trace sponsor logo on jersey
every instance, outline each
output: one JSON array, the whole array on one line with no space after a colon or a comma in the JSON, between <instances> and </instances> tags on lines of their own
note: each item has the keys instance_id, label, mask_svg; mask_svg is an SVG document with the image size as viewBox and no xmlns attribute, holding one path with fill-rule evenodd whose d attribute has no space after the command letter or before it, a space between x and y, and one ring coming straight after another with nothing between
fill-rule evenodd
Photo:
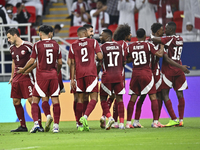
<instances>
[{"instance_id":1,"label":"sponsor logo on jersey","mask_svg":"<svg viewBox=\"0 0 200 150\"><path fill-rule=\"evenodd\" d=\"M25 54L25 50L22 50L21 53L23 56Z\"/></svg>"}]
</instances>

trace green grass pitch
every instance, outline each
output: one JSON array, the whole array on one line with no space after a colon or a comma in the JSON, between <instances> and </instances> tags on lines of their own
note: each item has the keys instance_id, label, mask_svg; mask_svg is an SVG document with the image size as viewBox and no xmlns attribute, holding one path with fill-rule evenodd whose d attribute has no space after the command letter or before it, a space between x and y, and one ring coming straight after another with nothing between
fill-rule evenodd
<instances>
[{"instance_id":1,"label":"green grass pitch","mask_svg":"<svg viewBox=\"0 0 200 150\"><path fill-rule=\"evenodd\" d=\"M116 129L106 130L99 128L99 121L87 121L91 129L89 132L85 131L81 132L76 129L75 121L69 122L60 122L60 133L54 133L50 130L49 132L45 133L31 133L27 132L23 133L11 133L10 130L16 128L20 123L0 123L0 150L24 150L28 149L47 150L81 150L128 150L126 149L135 150L200 150L200 118L184 118L184 127L153 128L150 127L152 120L150 119L141 119L140 122L144 127L139 129L128 129L122 130ZM29 130L33 127L33 122L27 122L27 126ZM160 122L164 124L168 123L169 119L160 119ZM45 124L43 121L43 126Z\"/></svg>"}]
</instances>

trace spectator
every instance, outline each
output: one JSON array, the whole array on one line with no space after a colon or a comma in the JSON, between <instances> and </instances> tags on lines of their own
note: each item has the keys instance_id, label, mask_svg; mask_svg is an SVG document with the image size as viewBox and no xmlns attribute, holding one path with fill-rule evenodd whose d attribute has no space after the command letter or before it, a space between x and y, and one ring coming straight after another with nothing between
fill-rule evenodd
<instances>
[{"instance_id":1,"label":"spectator","mask_svg":"<svg viewBox=\"0 0 200 150\"><path fill-rule=\"evenodd\" d=\"M96 9L96 0L87 0L88 6L89 6L89 10Z\"/></svg>"},{"instance_id":2,"label":"spectator","mask_svg":"<svg viewBox=\"0 0 200 150\"><path fill-rule=\"evenodd\" d=\"M36 17L37 15L36 21L36 25L40 25L41 23L40 19L41 19L42 14L43 10L43 7L40 0L26 0L25 6L34 6L36 9Z\"/></svg>"},{"instance_id":3,"label":"spectator","mask_svg":"<svg viewBox=\"0 0 200 150\"><path fill-rule=\"evenodd\" d=\"M16 19L15 20L19 23L28 23L29 17L30 19L30 14L28 13L26 8L23 3L17 3L16 8L17 6L17 12ZM25 29L26 31L26 27L24 26L20 26L19 28L21 32L21 35L25 35L26 34Z\"/></svg>"},{"instance_id":4,"label":"spectator","mask_svg":"<svg viewBox=\"0 0 200 150\"><path fill-rule=\"evenodd\" d=\"M136 8L137 8L139 12L138 17L138 28L143 28L146 32L146 36L150 36L151 30L151 25L156 22L157 22L156 19L154 8L156 6L154 5L147 0L137 0L135 1L136 3Z\"/></svg>"},{"instance_id":5,"label":"spectator","mask_svg":"<svg viewBox=\"0 0 200 150\"><path fill-rule=\"evenodd\" d=\"M3 24L7 24L8 23L10 19L8 15L4 6L2 5L0 5L0 17L2 18ZM9 28L10 27L5 27L6 32Z\"/></svg>"},{"instance_id":6,"label":"spectator","mask_svg":"<svg viewBox=\"0 0 200 150\"><path fill-rule=\"evenodd\" d=\"M186 32L183 32L183 35L182 35L184 43L186 41L196 41L197 39L196 34L193 30L193 24L191 22L187 22L186 25Z\"/></svg>"},{"instance_id":7,"label":"spectator","mask_svg":"<svg viewBox=\"0 0 200 150\"><path fill-rule=\"evenodd\" d=\"M89 9L87 4L85 4L87 3L82 1L84 0L78 0L78 1L73 3L71 10L73 15L73 26L81 26L87 23L89 18L89 15L86 11L90 10Z\"/></svg>"},{"instance_id":8,"label":"spectator","mask_svg":"<svg viewBox=\"0 0 200 150\"><path fill-rule=\"evenodd\" d=\"M6 12L8 10L12 10L13 12L13 5L9 3L8 2L5 6Z\"/></svg>"},{"instance_id":9,"label":"spectator","mask_svg":"<svg viewBox=\"0 0 200 150\"><path fill-rule=\"evenodd\" d=\"M90 11L91 21L92 25L94 28L94 38L98 39L99 41L99 35L103 29L107 28L109 24L109 16L107 12L104 12L107 10L107 6L102 5L104 4L102 0L98 0L96 4L96 8L98 9L94 9Z\"/></svg>"},{"instance_id":10,"label":"spectator","mask_svg":"<svg viewBox=\"0 0 200 150\"><path fill-rule=\"evenodd\" d=\"M12 4L14 6L16 6L17 3L22 3L22 0L7 0L7 3Z\"/></svg>"},{"instance_id":11,"label":"spectator","mask_svg":"<svg viewBox=\"0 0 200 150\"><path fill-rule=\"evenodd\" d=\"M122 25L120 24L125 24L127 23L131 28L131 32L132 36L136 36L135 26L134 15L135 6L135 2L131 0L122 0L118 1L118 9L120 14L119 17L119 23L117 24Z\"/></svg>"},{"instance_id":12,"label":"spectator","mask_svg":"<svg viewBox=\"0 0 200 150\"><path fill-rule=\"evenodd\" d=\"M19 23L17 21L13 20L13 11L11 10L7 10L7 13L10 19L8 23L9 24L13 24L17 25ZM11 28L14 27L14 28L18 28L18 26L11 26Z\"/></svg>"},{"instance_id":13,"label":"spectator","mask_svg":"<svg viewBox=\"0 0 200 150\"><path fill-rule=\"evenodd\" d=\"M107 0L107 12L109 15L110 20L110 24L118 24L119 18L119 11L117 10L118 2L119 1L113 0Z\"/></svg>"}]
</instances>

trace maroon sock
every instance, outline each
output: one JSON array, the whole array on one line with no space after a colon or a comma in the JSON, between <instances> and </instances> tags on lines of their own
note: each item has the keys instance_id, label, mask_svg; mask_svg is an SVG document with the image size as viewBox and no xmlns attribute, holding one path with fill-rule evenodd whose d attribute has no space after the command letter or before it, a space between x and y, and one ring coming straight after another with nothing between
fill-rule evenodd
<instances>
[{"instance_id":1,"label":"maroon sock","mask_svg":"<svg viewBox=\"0 0 200 150\"><path fill-rule=\"evenodd\" d=\"M120 123L124 123L124 106L123 101L119 102L118 103L118 111Z\"/></svg>"},{"instance_id":2,"label":"maroon sock","mask_svg":"<svg viewBox=\"0 0 200 150\"><path fill-rule=\"evenodd\" d=\"M77 123L78 121L76 113L76 106L77 102L75 101L74 100L73 107L74 113L76 120Z\"/></svg>"},{"instance_id":3,"label":"maroon sock","mask_svg":"<svg viewBox=\"0 0 200 150\"><path fill-rule=\"evenodd\" d=\"M111 117L111 115L107 102L104 100L102 101L101 102L102 109L103 111L103 116L104 114L107 118Z\"/></svg>"},{"instance_id":4,"label":"maroon sock","mask_svg":"<svg viewBox=\"0 0 200 150\"><path fill-rule=\"evenodd\" d=\"M84 101L83 104L83 108L82 112L83 110L83 116L87 108L87 106L89 102L90 101Z\"/></svg>"},{"instance_id":5,"label":"maroon sock","mask_svg":"<svg viewBox=\"0 0 200 150\"><path fill-rule=\"evenodd\" d=\"M31 108L32 117L34 122L37 121L38 121L38 110L39 112L38 108L39 108L37 103L32 103Z\"/></svg>"},{"instance_id":6,"label":"maroon sock","mask_svg":"<svg viewBox=\"0 0 200 150\"><path fill-rule=\"evenodd\" d=\"M158 120L159 116L158 118L159 113L158 102L157 100L151 100L151 107L153 114L153 120Z\"/></svg>"},{"instance_id":7,"label":"maroon sock","mask_svg":"<svg viewBox=\"0 0 200 150\"><path fill-rule=\"evenodd\" d=\"M131 101L129 101L127 108L127 121L131 121L134 108L134 106L135 102Z\"/></svg>"},{"instance_id":8,"label":"maroon sock","mask_svg":"<svg viewBox=\"0 0 200 150\"><path fill-rule=\"evenodd\" d=\"M160 117L162 106L163 101L162 100L158 100L157 98L159 111L158 117Z\"/></svg>"},{"instance_id":9,"label":"maroon sock","mask_svg":"<svg viewBox=\"0 0 200 150\"><path fill-rule=\"evenodd\" d=\"M110 110L113 100L112 98L108 98L107 101L107 103Z\"/></svg>"},{"instance_id":10,"label":"maroon sock","mask_svg":"<svg viewBox=\"0 0 200 150\"><path fill-rule=\"evenodd\" d=\"M79 120L82 116L83 110L83 103L76 103L76 120L77 118L76 122L77 121L79 125L83 125L79 122Z\"/></svg>"},{"instance_id":11,"label":"maroon sock","mask_svg":"<svg viewBox=\"0 0 200 150\"><path fill-rule=\"evenodd\" d=\"M41 111L39 107L39 104L38 106L38 122L39 126L42 126L41 121L42 123L41 118Z\"/></svg>"},{"instance_id":12,"label":"maroon sock","mask_svg":"<svg viewBox=\"0 0 200 150\"><path fill-rule=\"evenodd\" d=\"M144 102L139 99L136 104L136 109L135 116L135 120L139 120L140 118L141 112L141 108L143 103Z\"/></svg>"},{"instance_id":13,"label":"maroon sock","mask_svg":"<svg viewBox=\"0 0 200 150\"><path fill-rule=\"evenodd\" d=\"M165 105L170 116L172 120L177 119L177 118L174 112L170 98L169 101L168 99L166 103L165 101Z\"/></svg>"},{"instance_id":14,"label":"maroon sock","mask_svg":"<svg viewBox=\"0 0 200 150\"><path fill-rule=\"evenodd\" d=\"M185 102L184 97L183 97L179 99L178 109L179 115L179 119L183 119L184 113Z\"/></svg>"},{"instance_id":15,"label":"maroon sock","mask_svg":"<svg viewBox=\"0 0 200 150\"><path fill-rule=\"evenodd\" d=\"M49 101L43 101L42 104L42 108L44 112L45 116L50 115L50 106L48 102Z\"/></svg>"},{"instance_id":16,"label":"maroon sock","mask_svg":"<svg viewBox=\"0 0 200 150\"><path fill-rule=\"evenodd\" d=\"M90 102L89 102L86 110L84 115L88 116L89 118L89 116L95 107L97 102L95 101L97 100L92 100L94 99L90 100Z\"/></svg>"},{"instance_id":17,"label":"maroon sock","mask_svg":"<svg viewBox=\"0 0 200 150\"><path fill-rule=\"evenodd\" d=\"M60 116L61 112L60 105L59 103L55 104L53 106L54 119L54 123L59 124Z\"/></svg>"},{"instance_id":18,"label":"maroon sock","mask_svg":"<svg viewBox=\"0 0 200 150\"><path fill-rule=\"evenodd\" d=\"M18 118L22 127L26 127L25 119L24 114L24 110L21 104L21 103L18 105L14 105L16 112Z\"/></svg>"},{"instance_id":19,"label":"maroon sock","mask_svg":"<svg viewBox=\"0 0 200 150\"><path fill-rule=\"evenodd\" d=\"M115 102L113 106L113 117L116 123L118 120L118 104L116 100L115 101Z\"/></svg>"}]
</instances>

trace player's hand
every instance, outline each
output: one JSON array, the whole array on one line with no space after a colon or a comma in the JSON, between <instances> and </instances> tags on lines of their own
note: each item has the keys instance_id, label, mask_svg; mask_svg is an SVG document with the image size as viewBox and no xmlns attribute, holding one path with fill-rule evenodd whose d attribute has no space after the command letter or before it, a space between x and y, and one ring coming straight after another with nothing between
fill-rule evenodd
<instances>
[{"instance_id":1,"label":"player's hand","mask_svg":"<svg viewBox=\"0 0 200 150\"><path fill-rule=\"evenodd\" d=\"M12 84L12 82L13 78L11 77L8 84Z\"/></svg>"},{"instance_id":2,"label":"player's hand","mask_svg":"<svg viewBox=\"0 0 200 150\"><path fill-rule=\"evenodd\" d=\"M23 73L24 73L24 68L20 67L18 67L19 70L17 72L18 74Z\"/></svg>"},{"instance_id":3,"label":"player's hand","mask_svg":"<svg viewBox=\"0 0 200 150\"><path fill-rule=\"evenodd\" d=\"M103 6L102 9L102 11L106 11L107 10L107 6Z\"/></svg>"},{"instance_id":4,"label":"player's hand","mask_svg":"<svg viewBox=\"0 0 200 150\"><path fill-rule=\"evenodd\" d=\"M28 69L22 74L24 75L28 75L32 70L33 69Z\"/></svg>"},{"instance_id":5,"label":"player's hand","mask_svg":"<svg viewBox=\"0 0 200 150\"><path fill-rule=\"evenodd\" d=\"M71 80L71 87L74 91L76 88L76 82L73 80Z\"/></svg>"},{"instance_id":6,"label":"player's hand","mask_svg":"<svg viewBox=\"0 0 200 150\"><path fill-rule=\"evenodd\" d=\"M182 65L181 69L184 73L189 74L191 72L187 69L190 68L190 66L184 65Z\"/></svg>"}]
</instances>

